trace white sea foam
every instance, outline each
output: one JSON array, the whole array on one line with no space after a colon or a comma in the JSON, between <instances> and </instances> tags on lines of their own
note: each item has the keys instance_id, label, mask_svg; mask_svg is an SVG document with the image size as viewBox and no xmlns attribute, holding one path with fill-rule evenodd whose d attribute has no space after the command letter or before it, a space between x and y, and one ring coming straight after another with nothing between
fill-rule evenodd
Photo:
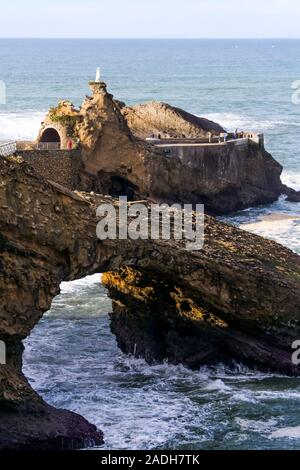
<instances>
[{"instance_id":1,"label":"white sea foam","mask_svg":"<svg viewBox=\"0 0 300 470\"><path fill-rule=\"evenodd\" d=\"M216 122L223 126L226 129L230 131L237 129L252 130L257 132L266 130L274 128L281 125L287 124L283 121L279 120L257 120L254 118L237 114L238 113L210 113L203 116L203 117Z\"/></svg>"},{"instance_id":2,"label":"white sea foam","mask_svg":"<svg viewBox=\"0 0 300 470\"><path fill-rule=\"evenodd\" d=\"M274 427L277 423L278 421L274 419L262 420L253 420L236 417L235 420L242 430L244 431L246 430L254 432L263 433L270 431L270 428Z\"/></svg>"},{"instance_id":3,"label":"white sea foam","mask_svg":"<svg viewBox=\"0 0 300 470\"><path fill-rule=\"evenodd\" d=\"M296 391L290 390L286 390L282 391L278 390L263 390L265 391L260 391L256 393L257 400L258 399L262 401L270 401L279 400L283 401L285 400L289 401L294 400L297 402L300 402L300 390Z\"/></svg>"},{"instance_id":4,"label":"white sea foam","mask_svg":"<svg viewBox=\"0 0 300 470\"><path fill-rule=\"evenodd\" d=\"M248 224L244 224L240 226L241 229L252 232L265 237L272 238L276 239L285 234L291 230L295 222L299 220L299 216L295 216L295 217L290 219L286 218L278 219L274 218L268 218L267 215L264 219Z\"/></svg>"},{"instance_id":5,"label":"white sea foam","mask_svg":"<svg viewBox=\"0 0 300 470\"><path fill-rule=\"evenodd\" d=\"M245 389L238 392L232 393L231 397L230 398L230 402L237 403L248 403L257 404L260 402L255 398L255 394L250 391L246 389Z\"/></svg>"},{"instance_id":6,"label":"white sea foam","mask_svg":"<svg viewBox=\"0 0 300 470\"><path fill-rule=\"evenodd\" d=\"M0 113L0 141L15 140L31 140L36 138L41 125L41 123L46 113L42 112L34 111L27 111L29 112L15 113Z\"/></svg>"},{"instance_id":7,"label":"white sea foam","mask_svg":"<svg viewBox=\"0 0 300 470\"><path fill-rule=\"evenodd\" d=\"M284 170L281 177L283 183L292 188L296 190L300 190L300 172L293 172L285 170Z\"/></svg>"},{"instance_id":8,"label":"white sea foam","mask_svg":"<svg viewBox=\"0 0 300 470\"><path fill-rule=\"evenodd\" d=\"M230 387L224 383L221 379L217 379L208 383L204 388L204 390L211 391L217 391L224 392L232 389Z\"/></svg>"},{"instance_id":9,"label":"white sea foam","mask_svg":"<svg viewBox=\"0 0 300 470\"><path fill-rule=\"evenodd\" d=\"M160 447L193 446L197 448L213 444L219 446L215 429L221 425L226 435L224 446L238 447L242 441L266 438L279 427L278 422L290 424L286 417L292 402L297 406L300 386L298 382L289 383L291 379L259 372L237 364L233 367L220 364L214 367L203 367L198 370L189 370L182 365L162 364L150 365L143 359L125 355L118 349L115 339L111 334L108 316L110 302L100 284L100 273L86 278L61 284L62 294L55 299L50 312L36 327L26 342L24 361L24 371L36 390L52 405L76 411L101 428L105 434L105 449L150 449ZM282 414L276 414L276 420L268 414L264 420L266 402L271 408L273 400L280 400L284 408ZM270 379L273 384L270 391Z\"/></svg>"},{"instance_id":10,"label":"white sea foam","mask_svg":"<svg viewBox=\"0 0 300 470\"><path fill-rule=\"evenodd\" d=\"M83 288L87 288L96 284L100 284L101 282L102 275L99 273L97 273L80 279L68 282L62 282L60 286L61 292L61 294L65 294L79 291Z\"/></svg>"},{"instance_id":11,"label":"white sea foam","mask_svg":"<svg viewBox=\"0 0 300 470\"><path fill-rule=\"evenodd\" d=\"M300 426L295 426L297 427L290 427L282 428L272 432L270 436L270 438L282 438L286 437L292 439L300 439Z\"/></svg>"},{"instance_id":12,"label":"white sea foam","mask_svg":"<svg viewBox=\"0 0 300 470\"><path fill-rule=\"evenodd\" d=\"M300 217L299 206L297 203L279 202L273 205L273 211L281 210L281 212L275 212L264 215L249 223L244 223L240 225L241 229L248 231L269 239L274 240L291 249L299 253L300 225Z\"/></svg>"}]
</instances>

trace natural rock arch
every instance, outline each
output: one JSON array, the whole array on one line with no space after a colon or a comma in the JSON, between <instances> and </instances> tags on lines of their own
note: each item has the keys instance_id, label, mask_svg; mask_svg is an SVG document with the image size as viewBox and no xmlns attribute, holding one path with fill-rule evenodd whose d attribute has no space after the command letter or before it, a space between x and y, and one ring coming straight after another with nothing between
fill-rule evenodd
<instances>
[{"instance_id":1,"label":"natural rock arch","mask_svg":"<svg viewBox=\"0 0 300 470\"><path fill-rule=\"evenodd\" d=\"M210 357L221 351L224 355L263 367L299 375L299 370L291 363L291 343L300 337L300 263L297 255L275 243L221 223L212 218L206 218L205 248L200 252L188 252L180 241L122 240L96 240L96 206L103 202L108 203L108 197L75 193L48 182L36 175L31 167L15 159L0 159L1 186L0 191L0 248L1 252L0 303L0 337L7 345L7 365L0 367L0 423L1 447L13 448L59 448L63 437L66 445L74 441L78 447L91 442L101 443L102 436L91 424L76 414L50 407L32 390L22 372L22 341L51 305L53 297L58 294L61 281L73 280L97 272L116 272L106 276L106 282L113 296L120 296L126 310L131 309L134 318L134 306L143 299L147 315L164 313L167 326L169 320L179 335L175 340L186 338L180 336L183 323L201 341L193 343L195 348L210 345ZM133 276L120 271L123 267L132 270ZM136 273L143 281L141 286L136 280ZM167 304L171 298L174 304Z\"/></svg>"}]
</instances>

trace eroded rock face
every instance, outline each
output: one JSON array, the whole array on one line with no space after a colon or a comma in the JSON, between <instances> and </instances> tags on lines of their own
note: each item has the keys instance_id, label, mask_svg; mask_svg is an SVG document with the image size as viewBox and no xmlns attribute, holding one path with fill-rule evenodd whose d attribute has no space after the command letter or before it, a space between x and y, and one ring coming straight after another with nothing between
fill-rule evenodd
<instances>
[{"instance_id":1,"label":"eroded rock face","mask_svg":"<svg viewBox=\"0 0 300 470\"><path fill-rule=\"evenodd\" d=\"M151 184L151 194L153 198L170 203L204 203L207 212L214 214L223 214L262 204L272 203L280 196L282 187L280 177L282 168L264 148L259 148L256 144L237 147L232 143L222 147L185 148L182 154L180 147L171 158L157 157L146 160L147 173L152 175Z\"/></svg>"},{"instance_id":2,"label":"eroded rock face","mask_svg":"<svg viewBox=\"0 0 300 470\"><path fill-rule=\"evenodd\" d=\"M140 139L156 133L170 136L205 137L208 130L218 135L223 129L217 124L197 117L166 104L152 103L131 108L120 106L106 90L105 84L94 84L93 89L93 97L85 101L81 110L84 117L83 122L78 125L80 139L83 144L85 168L88 174L92 176L92 185L87 188L84 184L82 189L92 189L114 195L127 195L132 199L147 198L172 203L205 203L207 210L213 213L226 213L252 206L275 201L281 193L280 175L283 169L263 148L255 144L243 146L230 145L205 147L193 146L189 147L183 146L167 148L153 146Z\"/></svg>"},{"instance_id":3,"label":"eroded rock face","mask_svg":"<svg viewBox=\"0 0 300 470\"><path fill-rule=\"evenodd\" d=\"M285 185L282 185L282 193L287 196L287 200L290 202L300 202L300 191L297 191Z\"/></svg>"},{"instance_id":4,"label":"eroded rock face","mask_svg":"<svg viewBox=\"0 0 300 470\"><path fill-rule=\"evenodd\" d=\"M145 358L148 362L152 363L166 359L175 364L182 363L188 367L196 369L203 365L238 362L260 369L295 375L299 375L300 370L292 362L292 344L300 333L300 312L299 295L293 288L292 299L293 306L289 312L283 313L283 303L287 302L289 297L288 283L299 282L299 257L295 257L296 264L291 272L287 271L286 256L271 254L276 245L264 246L254 239L248 241L255 243L246 250L239 233L228 233L226 228L227 235L223 240L219 227L206 224L208 238L213 232L218 238L216 244L208 242L201 256L200 267L188 275L189 285L184 285L177 279L170 282L165 276L151 277L137 269L123 268L117 273L107 273L103 275L103 283L108 289L113 302L113 311L110 316L112 332L116 335L119 347L126 353ZM286 275L285 281L281 283L277 277L276 271ZM210 264L213 258L214 269ZM274 298L271 302L272 290Z\"/></svg>"},{"instance_id":5,"label":"eroded rock face","mask_svg":"<svg viewBox=\"0 0 300 470\"><path fill-rule=\"evenodd\" d=\"M205 137L210 130L216 136L223 130L219 125L163 103L153 103L130 108L114 99L107 91L105 83L97 83L91 82L91 86L93 93L92 97L87 97L79 111L75 112L68 102L62 103L54 114L65 119L68 115L74 126L74 134L80 139L84 169L80 174L78 189L117 196L126 195L132 200L148 198L159 201L174 203L204 203L210 213L224 213L274 201L281 195L282 186L280 178L282 168L263 147L255 143L242 145L228 144L229 145L189 146L158 147L143 140L153 133L178 137Z\"/></svg>"},{"instance_id":6,"label":"eroded rock face","mask_svg":"<svg viewBox=\"0 0 300 470\"><path fill-rule=\"evenodd\" d=\"M0 449L47 449L78 448L103 442L102 433L80 416L69 411L59 410L49 406L33 391L22 372L22 358L23 346L21 341L28 336L31 330L51 304L53 297L59 293L59 280L70 272L68 246L73 234L67 232L71 225L63 223L64 198L69 199L40 177L36 176L31 168L15 159L12 161L1 159L0 208L1 216L0 233L0 337L7 346L7 365L0 365ZM76 210L73 214L73 223L76 223Z\"/></svg>"},{"instance_id":7,"label":"eroded rock face","mask_svg":"<svg viewBox=\"0 0 300 470\"><path fill-rule=\"evenodd\" d=\"M102 443L102 434L77 414L51 408L33 391L22 372L22 341L50 307L53 297L58 294L61 281L77 279L96 272L117 272L106 277L105 281L115 302L112 325L122 349L132 353L135 343L137 353L152 361L168 357L175 362L182 362L192 367L222 359L235 359L265 368L298 375L299 369L291 363L291 343L300 337L300 257L275 243L219 222L208 216L205 223L205 248L198 252L186 251L184 241L118 240L99 241L96 237L96 207L103 202L117 203L112 199L104 196L71 192L38 176L32 168L19 159L2 159L0 164L0 340L7 344L7 365L0 365L0 448L60 448L64 446L82 446L89 442Z\"/></svg>"},{"instance_id":8,"label":"eroded rock face","mask_svg":"<svg viewBox=\"0 0 300 470\"><path fill-rule=\"evenodd\" d=\"M144 144L135 139L129 129L126 122L121 113L118 102L114 101L112 95L107 92L105 83L92 83L93 96L86 98L81 108L82 121L76 126L82 147L85 172L82 176L81 190L95 190L96 192L114 195L127 195L132 199L148 192L151 176L145 173L145 160L150 153Z\"/></svg>"},{"instance_id":9,"label":"eroded rock face","mask_svg":"<svg viewBox=\"0 0 300 470\"><path fill-rule=\"evenodd\" d=\"M183 110L169 105L170 104L159 102L152 102L131 107L123 106L121 111L129 127L134 135L139 138L144 139L152 135L158 136L159 135L163 138L188 138L193 139L202 138L206 138L209 131L216 136L225 131L219 124L204 118L198 117Z\"/></svg>"}]
</instances>

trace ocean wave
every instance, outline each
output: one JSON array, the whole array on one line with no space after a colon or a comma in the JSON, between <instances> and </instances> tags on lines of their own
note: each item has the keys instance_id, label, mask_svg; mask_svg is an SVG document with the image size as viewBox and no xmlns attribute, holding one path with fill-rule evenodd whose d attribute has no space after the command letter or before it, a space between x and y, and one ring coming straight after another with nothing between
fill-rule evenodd
<instances>
[{"instance_id":1,"label":"ocean wave","mask_svg":"<svg viewBox=\"0 0 300 470\"><path fill-rule=\"evenodd\" d=\"M231 387L227 385L220 379L217 379L213 381L208 383L204 388L204 390L209 391L214 391L225 392L231 390Z\"/></svg>"},{"instance_id":2,"label":"ocean wave","mask_svg":"<svg viewBox=\"0 0 300 470\"><path fill-rule=\"evenodd\" d=\"M30 337L26 339L23 370L33 386L51 405L80 413L105 432L105 449L122 449L186 448L235 448L242 445L266 447L274 442L267 437L281 426L293 425L293 406L298 407L299 380L255 370L240 364L208 366L193 371L181 365L165 363L149 365L144 359L126 355L119 350L110 329L109 317L106 313L111 306L106 291L100 284L101 274L94 274L83 279L61 284L61 295L54 300L50 311L34 329ZM282 412L275 414L276 408L278 401L282 407ZM224 443L219 442L220 430L224 435ZM267 441L261 444L261 437Z\"/></svg>"},{"instance_id":3,"label":"ocean wave","mask_svg":"<svg viewBox=\"0 0 300 470\"><path fill-rule=\"evenodd\" d=\"M268 432L277 425L278 421L277 419L271 418L267 420L253 420L236 417L235 422L239 425L241 429L245 431L246 430L252 432L264 433Z\"/></svg>"},{"instance_id":4,"label":"ocean wave","mask_svg":"<svg viewBox=\"0 0 300 470\"><path fill-rule=\"evenodd\" d=\"M300 439L300 426L296 426L294 427L290 427L282 428L272 432L270 436L270 438L283 438L285 437L291 439Z\"/></svg>"},{"instance_id":5,"label":"ocean wave","mask_svg":"<svg viewBox=\"0 0 300 470\"><path fill-rule=\"evenodd\" d=\"M40 125L46 114L45 112L31 110L26 112L20 112L0 113L0 141L13 140L27 140L34 139L39 131ZM274 128L280 125L287 124L283 121L277 120L263 121L265 120L257 120L253 118L233 113L210 113L202 116L213 121L217 122L228 130L240 129L257 131L261 131Z\"/></svg>"},{"instance_id":6,"label":"ocean wave","mask_svg":"<svg viewBox=\"0 0 300 470\"><path fill-rule=\"evenodd\" d=\"M274 120L257 120L253 117L245 116L234 113L210 113L203 116L208 119L216 122L223 126L225 129L230 130L239 129L256 131L258 132L266 130L271 129L287 124L285 121L273 119Z\"/></svg>"},{"instance_id":7,"label":"ocean wave","mask_svg":"<svg viewBox=\"0 0 300 470\"><path fill-rule=\"evenodd\" d=\"M275 401L279 400L281 401L285 400L289 401L294 400L299 402L300 400L300 390L296 391L286 389L282 391L278 390L266 390L260 391L256 393L256 397L258 400L265 401Z\"/></svg>"},{"instance_id":8,"label":"ocean wave","mask_svg":"<svg viewBox=\"0 0 300 470\"><path fill-rule=\"evenodd\" d=\"M98 274L93 274L77 280L66 282L62 282L60 286L61 292L61 294L66 294L71 293L78 292L83 288L88 288L95 285L100 284L102 276L99 272Z\"/></svg>"},{"instance_id":9,"label":"ocean wave","mask_svg":"<svg viewBox=\"0 0 300 470\"><path fill-rule=\"evenodd\" d=\"M46 113L45 112L31 111L20 113L0 113L0 141L15 140L31 140L36 138L41 125L41 123Z\"/></svg>"},{"instance_id":10,"label":"ocean wave","mask_svg":"<svg viewBox=\"0 0 300 470\"><path fill-rule=\"evenodd\" d=\"M293 172L285 170L284 170L281 177L283 183L292 188L296 190L300 190L300 172L297 171Z\"/></svg>"}]
</instances>

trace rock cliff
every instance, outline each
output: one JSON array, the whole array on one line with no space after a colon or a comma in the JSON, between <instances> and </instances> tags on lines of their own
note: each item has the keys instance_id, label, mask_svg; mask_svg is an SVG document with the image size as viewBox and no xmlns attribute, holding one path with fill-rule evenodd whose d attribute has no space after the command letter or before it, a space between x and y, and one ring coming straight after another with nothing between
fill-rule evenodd
<instances>
[{"instance_id":1,"label":"rock cliff","mask_svg":"<svg viewBox=\"0 0 300 470\"><path fill-rule=\"evenodd\" d=\"M151 102L145 104L137 105L132 107L122 106L121 111L126 120L128 126L134 135L139 138L145 139L153 134L156 136L160 135L163 138L188 138L193 139L206 138L209 131L216 136L225 131L220 125L204 118L198 117L183 110L169 105L170 104L159 102Z\"/></svg>"},{"instance_id":2,"label":"rock cliff","mask_svg":"<svg viewBox=\"0 0 300 470\"><path fill-rule=\"evenodd\" d=\"M222 146L175 146L167 149L146 144L142 139L154 133L172 136L203 137L210 129L215 135L224 130L217 124L195 116L163 103L151 103L130 108L119 104L106 90L105 85L92 85L93 97L85 102L81 111L90 125L86 126L83 132L79 132L85 151L85 163L88 173L94 174L95 188L99 192L107 192L112 195L129 194L134 199L146 197L161 201L187 203L204 203L208 211L215 213L225 213L260 204L273 202L280 196L282 187L280 179L282 168L265 149L255 144L238 146L234 143ZM85 142L89 143L87 148Z\"/></svg>"},{"instance_id":3,"label":"rock cliff","mask_svg":"<svg viewBox=\"0 0 300 470\"><path fill-rule=\"evenodd\" d=\"M67 102L60 103L57 113L51 110L52 114L65 117L69 113L74 125L74 135L80 138L84 168L80 173L78 189L108 194L113 196L126 195L132 199L150 198L159 201L189 203L204 203L210 213L224 213L274 201L278 198L282 190L280 176L282 168L263 147L253 142L239 145L235 142L205 146L180 144L168 146L150 144L145 138L154 133L171 136L202 137L207 134L207 129L218 135L222 129L219 125L195 116L163 103L151 103L130 108L116 100L107 91L105 83L91 82L92 96L86 98L80 110L74 115L74 108ZM49 123L49 115L45 122Z\"/></svg>"},{"instance_id":4,"label":"rock cliff","mask_svg":"<svg viewBox=\"0 0 300 470\"><path fill-rule=\"evenodd\" d=\"M130 131L121 113L118 102L114 101L112 95L107 92L105 83L90 83L94 96L86 98L81 108L82 121L77 126L76 130L81 142L85 172L82 176L81 190L95 190L96 192L116 195L120 194L127 195L132 198L147 193L150 183L150 176L145 173L145 160L150 153L143 143L137 141Z\"/></svg>"},{"instance_id":5,"label":"rock cliff","mask_svg":"<svg viewBox=\"0 0 300 470\"><path fill-rule=\"evenodd\" d=\"M104 279L114 300L112 327L123 350L143 356L150 361L166 358L193 367L221 360L236 360L256 366L290 374L299 374L299 370L291 361L291 343L300 337L300 257L275 243L206 217L204 249L198 252L188 252L181 241L121 240L97 240L95 211L98 204L105 202L116 204L113 199L103 196L72 192L46 181L35 173L33 169L18 158L2 159L0 165L0 340L7 344L7 365L0 365L0 448L29 448L56 449L102 442L102 433L77 414L50 407L33 391L22 372L22 341L50 307L53 297L59 293L60 282L79 278L97 272L108 273Z\"/></svg>"}]
</instances>

